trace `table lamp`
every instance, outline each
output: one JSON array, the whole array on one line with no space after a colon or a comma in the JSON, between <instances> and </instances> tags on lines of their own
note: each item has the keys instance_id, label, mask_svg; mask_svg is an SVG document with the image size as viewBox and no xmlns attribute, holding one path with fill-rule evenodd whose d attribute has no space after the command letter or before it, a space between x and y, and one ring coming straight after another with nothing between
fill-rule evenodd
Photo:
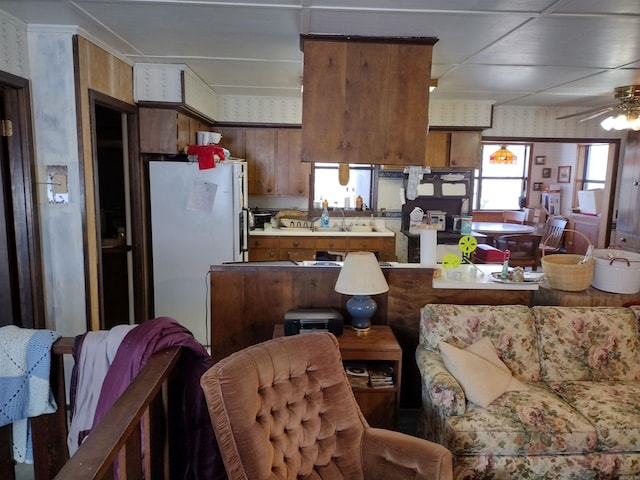
<instances>
[{"instance_id":1,"label":"table lamp","mask_svg":"<svg viewBox=\"0 0 640 480\"><path fill-rule=\"evenodd\" d=\"M371 252L351 252L347 254L335 285L335 291L339 293L353 296L346 302L346 309L351 318L352 327L357 330L366 330L370 328L370 320L378 308L375 301L370 296L387 292L389 288L375 255Z\"/></svg>"}]
</instances>

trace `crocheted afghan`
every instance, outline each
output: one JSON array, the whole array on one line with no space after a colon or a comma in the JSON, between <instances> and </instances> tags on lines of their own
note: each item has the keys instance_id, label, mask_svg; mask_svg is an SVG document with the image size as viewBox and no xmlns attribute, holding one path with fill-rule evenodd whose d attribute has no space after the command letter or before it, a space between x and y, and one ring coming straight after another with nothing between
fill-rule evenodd
<instances>
[{"instance_id":1,"label":"crocheted afghan","mask_svg":"<svg viewBox=\"0 0 640 480\"><path fill-rule=\"evenodd\" d=\"M51 358L51 346L60 335L53 331L25 329L10 325L0 328L0 427L12 423L14 459L22 463L33 463L33 455L29 417L55 412L57 407L50 388L49 381Z\"/></svg>"}]
</instances>

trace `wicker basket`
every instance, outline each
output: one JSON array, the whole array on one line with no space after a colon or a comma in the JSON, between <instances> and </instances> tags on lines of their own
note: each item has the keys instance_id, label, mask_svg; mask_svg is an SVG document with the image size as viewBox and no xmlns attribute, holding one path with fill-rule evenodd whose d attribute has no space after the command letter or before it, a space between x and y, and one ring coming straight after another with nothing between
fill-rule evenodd
<instances>
[{"instance_id":1,"label":"wicker basket","mask_svg":"<svg viewBox=\"0 0 640 480\"><path fill-rule=\"evenodd\" d=\"M576 254L560 254L544 255L544 248L541 260L542 267L546 281L551 288L564 291L581 291L587 289L593 281L595 262L591 255L585 263L581 263L585 256ZM584 237L589 243L589 247L592 248L590 241L583 233L565 228L565 232L574 232Z\"/></svg>"}]
</instances>

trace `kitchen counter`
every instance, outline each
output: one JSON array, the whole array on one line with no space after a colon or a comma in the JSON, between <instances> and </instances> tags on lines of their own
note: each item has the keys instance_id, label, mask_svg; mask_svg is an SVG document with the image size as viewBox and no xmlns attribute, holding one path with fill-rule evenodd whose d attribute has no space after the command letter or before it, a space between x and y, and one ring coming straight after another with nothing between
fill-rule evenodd
<instances>
[{"instance_id":1,"label":"kitchen counter","mask_svg":"<svg viewBox=\"0 0 640 480\"><path fill-rule=\"evenodd\" d=\"M478 272L474 275L475 269L469 265L462 265L457 268L446 269L442 268L440 277L433 278L432 285L433 289L492 290L519 290L538 291L540 282L515 282L505 283L492 280L491 273L501 271L502 266L498 264L487 264L485 265L476 265ZM534 272L525 272L530 276L537 278L541 278L543 274Z\"/></svg>"},{"instance_id":2,"label":"kitchen counter","mask_svg":"<svg viewBox=\"0 0 640 480\"><path fill-rule=\"evenodd\" d=\"M369 232L355 231L337 231L331 228L326 231L320 228L316 229L302 228L286 228L256 229L250 231L250 236L262 236L301 237L394 237L395 233L391 230L385 227L375 227L374 231Z\"/></svg>"}]
</instances>

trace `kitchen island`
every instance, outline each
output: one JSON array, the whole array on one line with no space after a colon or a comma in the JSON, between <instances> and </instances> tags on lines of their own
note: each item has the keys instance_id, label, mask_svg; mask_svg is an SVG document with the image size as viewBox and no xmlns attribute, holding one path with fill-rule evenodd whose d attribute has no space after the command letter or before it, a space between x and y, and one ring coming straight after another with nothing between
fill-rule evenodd
<instances>
[{"instance_id":1,"label":"kitchen island","mask_svg":"<svg viewBox=\"0 0 640 480\"><path fill-rule=\"evenodd\" d=\"M349 251L372 251L380 261L395 261L395 233L385 227L379 226L373 227L360 225L346 227L334 226L327 228L283 228L257 229L250 232L249 245L249 261L264 261L291 260L295 261L314 260L342 260Z\"/></svg>"},{"instance_id":2,"label":"kitchen island","mask_svg":"<svg viewBox=\"0 0 640 480\"><path fill-rule=\"evenodd\" d=\"M287 266L262 265L258 263L215 265L210 267L211 303L211 342L213 359L217 361L240 349L272 338L274 325L282 323L288 310L296 308L334 308L341 312L348 325L349 321L345 306L350 297L335 292L334 287L340 270L338 262L335 266L303 266L292 263ZM420 380L414 358L415 349L418 343L418 332L421 307L428 303L473 304L517 304L530 305L537 285L523 284L520 288L483 279L484 286L480 288L472 282L449 280L450 284L439 282L447 288L436 288L439 279L434 280L441 272L435 269L422 267L418 264L392 264L381 268L389 286L388 293L375 296L378 308L372 320L373 325L390 325L403 351L403 379L401 401L406 406L418 406L420 401ZM484 265L489 274L496 265ZM264 238L259 235L253 238Z\"/></svg>"}]
</instances>

